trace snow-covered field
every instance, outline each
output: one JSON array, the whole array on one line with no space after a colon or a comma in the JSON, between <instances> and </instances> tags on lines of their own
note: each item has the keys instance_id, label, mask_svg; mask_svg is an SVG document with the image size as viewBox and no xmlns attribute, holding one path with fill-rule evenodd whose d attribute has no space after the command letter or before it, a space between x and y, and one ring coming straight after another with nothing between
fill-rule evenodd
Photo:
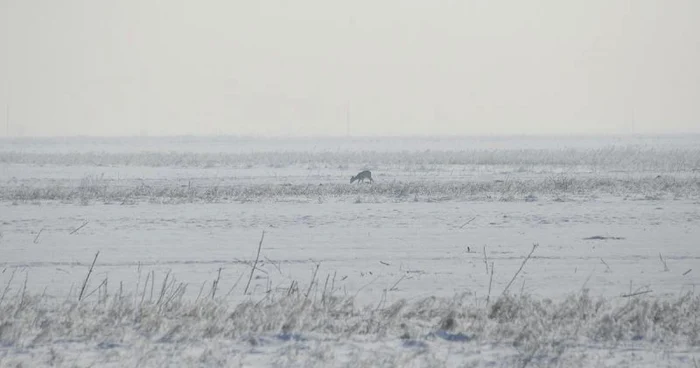
<instances>
[{"instance_id":1,"label":"snow-covered field","mask_svg":"<svg viewBox=\"0 0 700 368\"><path fill-rule=\"evenodd\" d=\"M698 367L700 363L700 295L694 290L700 279L700 136L610 138L582 137L381 138L257 139L231 137L12 139L0 140L0 365L133 366L561 366ZM364 169L372 170L373 184L349 184L350 176Z\"/></svg>"}]
</instances>

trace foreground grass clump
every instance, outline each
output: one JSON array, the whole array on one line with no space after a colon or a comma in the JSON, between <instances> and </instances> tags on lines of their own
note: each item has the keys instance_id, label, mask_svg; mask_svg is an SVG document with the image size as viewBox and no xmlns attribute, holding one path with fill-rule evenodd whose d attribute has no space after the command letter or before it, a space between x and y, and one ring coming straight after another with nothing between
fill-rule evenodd
<instances>
[{"instance_id":1,"label":"foreground grass clump","mask_svg":"<svg viewBox=\"0 0 700 368\"><path fill-rule=\"evenodd\" d=\"M268 297L260 301L246 301L233 305L221 300L187 301L180 297L148 301L130 295L101 297L99 301L85 301L59 300L43 296L25 295L18 299L5 300L0 307L0 343L5 347L24 348L59 340L123 342L134 338L152 341L177 341L216 338L239 339L261 334L276 334L281 333L333 335L338 337L368 334L376 338L423 339L438 331L462 334L477 342L497 341L518 345L573 343L585 339L599 343L617 343L621 341L644 341L662 344L678 344L700 347L700 296L690 293L672 300L644 296L618 300L596 299L583 292L560 301L523 296L504 296L489 305L475 304L471 296L458 295L451 299L429 298L413 302L401 300L382 308L356 306L351 298L326 295L315 301L298 294Z\"/></svg>"},{"instance_id":2,"label":"foreground grass clump","mask_svg":"<svg viewBox=\"0 0 700 368\"><path fill-rule=\"evenodd\" d=\"M452 298L428 298L416 301L400 300L384 306L357 306L352 298L325 294L315 299L298 292L269 294L260 300L248 300L235 304L211 297L194 301L182 298L182 293L174 292L153 298L127 294L90 296L81 301L26 294L4 299L0 307L0 365L44 364L53 365L172 365L186 366L247 365L265 358L268 365L338 366L444 366L470 362L471 366L493 366L495 361L504 366L526 366L532 362L539 366L580 365L595 356L595 351L604 351L610 356L625 354L630 346L647 351L700 352L700 296L690 293L674 299L658 299L647 295L622 299L591 298L585 291L559 301L507 294L489 304L476 300L469 294L456 295ZM483 351L490 351L491 358L482 357ZM633 362L617 359L622 366ZM685 355L683 363L693 362Z\"/></svg>"}]
</instances>

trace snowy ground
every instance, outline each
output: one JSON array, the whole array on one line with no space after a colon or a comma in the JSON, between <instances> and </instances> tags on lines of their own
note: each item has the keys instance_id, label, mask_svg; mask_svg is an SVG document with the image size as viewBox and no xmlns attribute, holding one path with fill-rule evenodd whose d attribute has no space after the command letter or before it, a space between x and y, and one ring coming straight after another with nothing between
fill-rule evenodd
<instances>
[{"instance_id":1,"label":"snowy ground","mask_svg":"<svg viewBox=\"0 0 700 368\"><path fill-rule=\"evenodd\" d=\"M0 146L0 286L0 365L214 366L218 365L305 366L690 366L700 364L699 298L694 288L700 279L700 136L615 138L287 139L180 138L4 140ZM349 185L349 177L363 169L372 169L374 185ZM76 300L97 251L99 255L81 302ZM263 230L265 235L248 293L244 294Z\"/></svg>"}]
</instances>

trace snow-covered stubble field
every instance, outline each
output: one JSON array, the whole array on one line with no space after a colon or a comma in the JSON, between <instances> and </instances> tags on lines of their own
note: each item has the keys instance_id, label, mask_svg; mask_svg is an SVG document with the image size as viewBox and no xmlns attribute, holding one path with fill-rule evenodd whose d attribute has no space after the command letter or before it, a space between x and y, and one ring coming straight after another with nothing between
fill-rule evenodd
<instances>
[{"instance_id":1,"label":"snow-covered stubble field","mask_svg":"<svg viewBox=\"0 0 700 368\"><path fill-rule=\"evenodd\" d=\"M0 141L0 365L155 366L635 366L698 366L700 362L700 297L694 287L700 280L700 136L618 137L564 137L243 139L230 137L17 139ZM350 176L371 169L374 184L349 184Z\"/></svg>"}]
</instances>

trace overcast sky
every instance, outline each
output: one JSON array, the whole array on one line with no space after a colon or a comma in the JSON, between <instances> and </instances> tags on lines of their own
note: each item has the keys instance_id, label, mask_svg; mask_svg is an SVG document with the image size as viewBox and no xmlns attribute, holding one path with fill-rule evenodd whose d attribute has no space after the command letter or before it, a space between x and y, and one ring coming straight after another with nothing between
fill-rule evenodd
<instances>
[{"instance_id":1,"label":"overcast sky","mask_svg":"<svg viewBox=\"0 0 700 368\"><path fill-rule=\"evenodd\" d=\"M205 1L155 0L1 0L0 109L5 112L0 135L140 135L200 134L273 135L345 135L348 121L351 135L650 133L700 132L700 0L553 0L549 1L385 0L330 1L326 0L215 0Z\"/></svg>"}]
</instances>

